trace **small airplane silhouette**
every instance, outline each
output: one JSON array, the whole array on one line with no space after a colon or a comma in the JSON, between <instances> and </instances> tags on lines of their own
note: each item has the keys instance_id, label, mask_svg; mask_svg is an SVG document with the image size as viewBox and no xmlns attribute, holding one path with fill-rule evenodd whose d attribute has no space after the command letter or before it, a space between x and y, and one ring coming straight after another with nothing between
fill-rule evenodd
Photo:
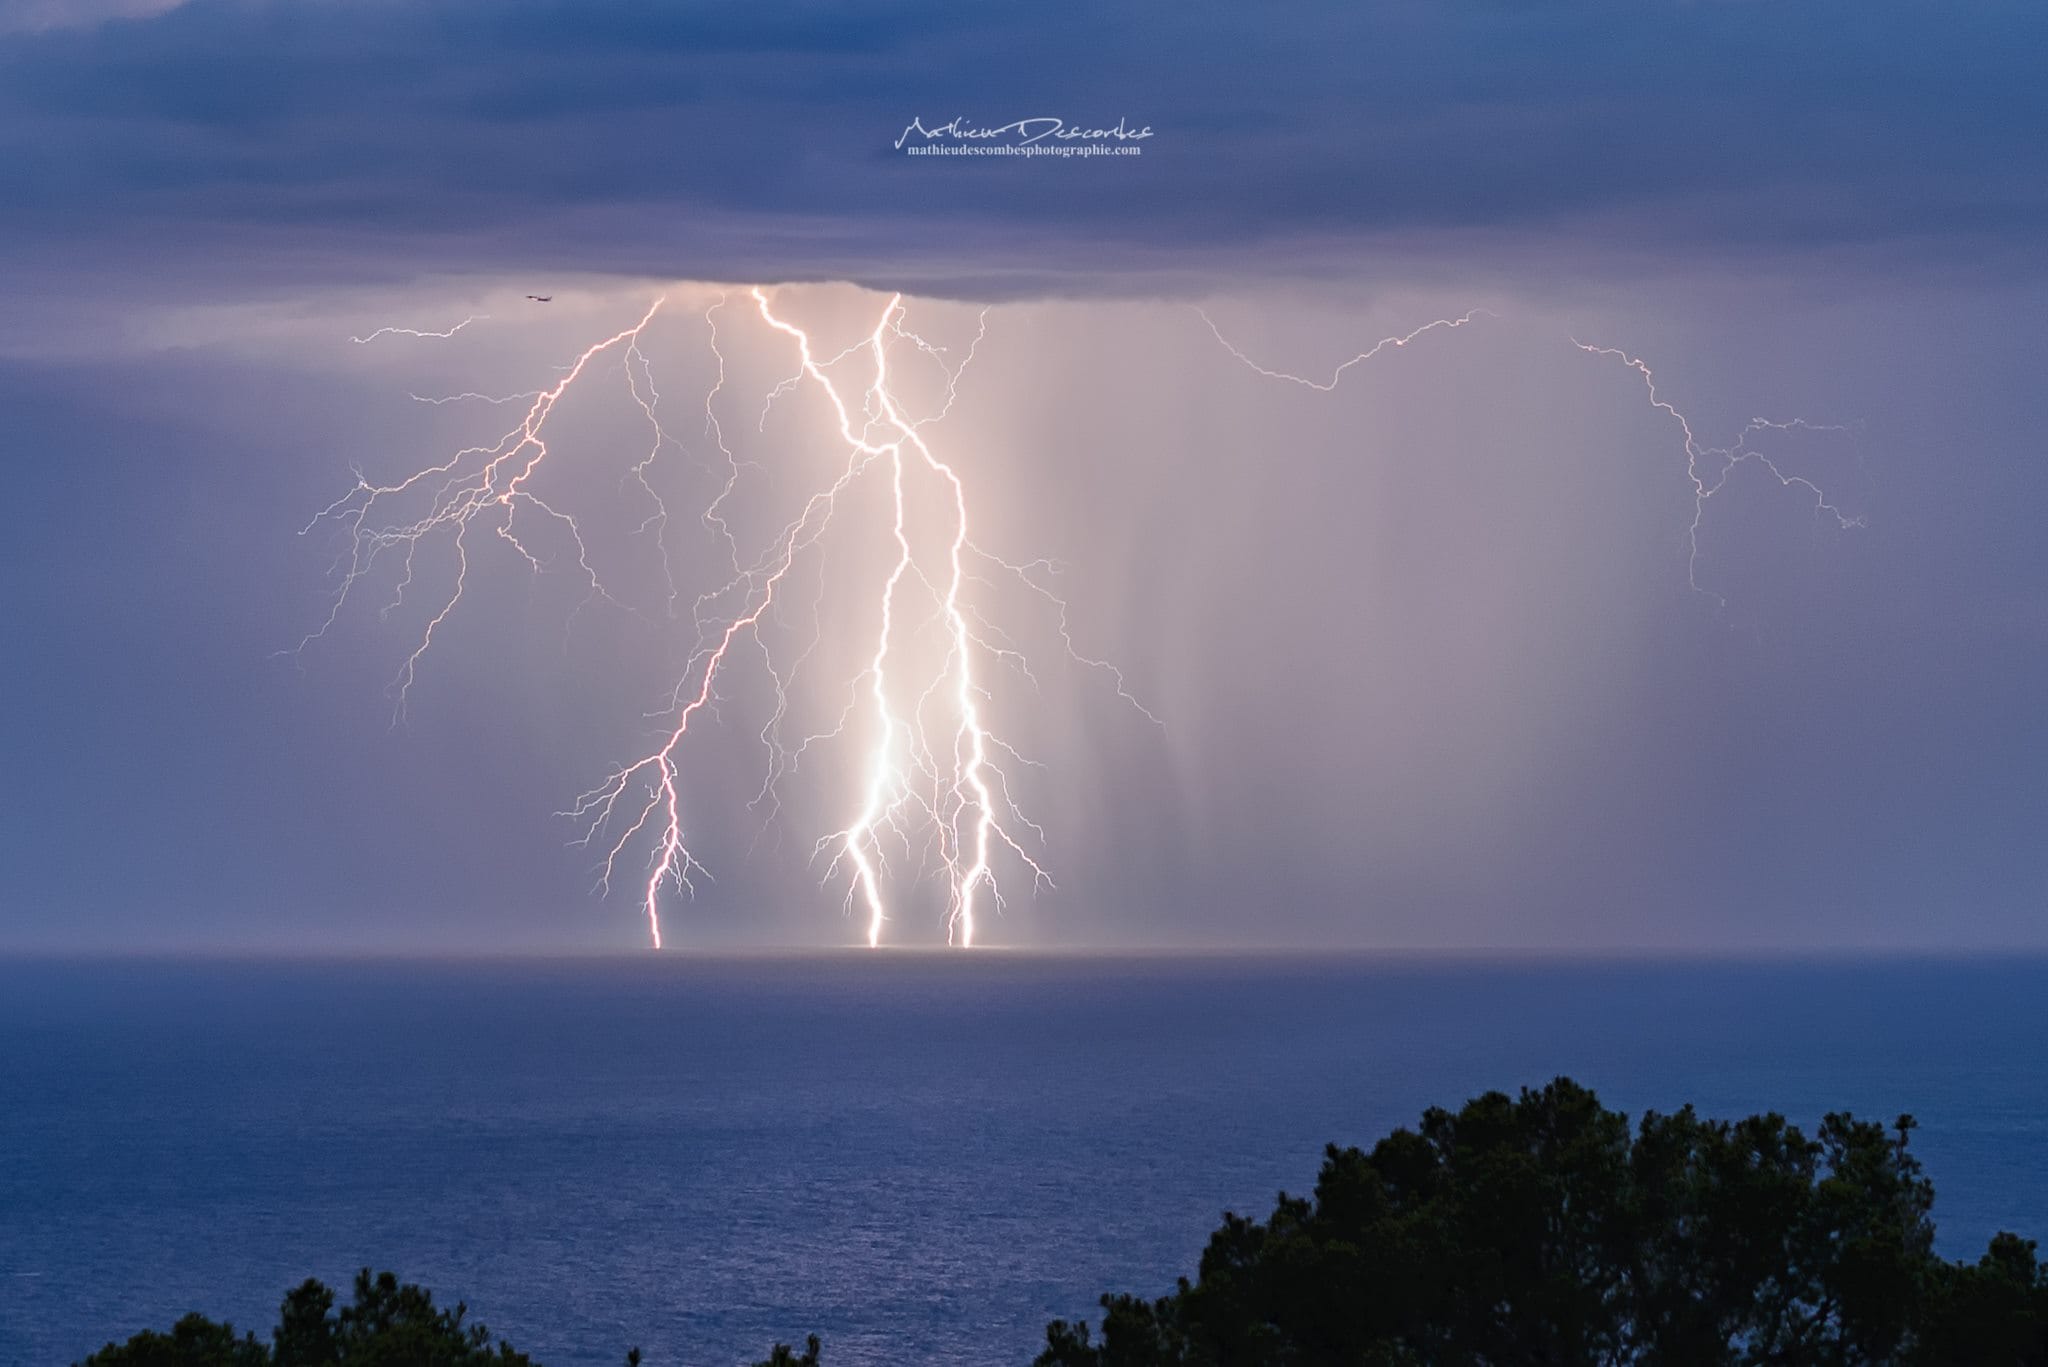
<instances>
[{"instance_id":1,"label":"small airplane silhouette","mask_svg":"<svg viewBox=\"0 0 2048 1367\"><path fill-rule=\"evenodd\" d=\"M525 298L537 302L546 303L552 301L552 295L545 296L530 294Z\"/></svg>"}]
</instances>

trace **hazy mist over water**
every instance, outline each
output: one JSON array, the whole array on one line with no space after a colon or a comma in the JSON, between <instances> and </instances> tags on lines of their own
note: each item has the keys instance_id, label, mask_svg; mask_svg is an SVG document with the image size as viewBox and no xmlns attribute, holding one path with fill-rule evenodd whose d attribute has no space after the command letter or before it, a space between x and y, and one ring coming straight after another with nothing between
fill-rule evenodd
<instances>
[{"instance_id":1,"label":"hazy mist over water","mask_svg":"<svg viewBox=\"0 0 2048 1367\"><path fill-rule=\"evenodd\" d=\"M456 1299L552 1367L610 1367L635 1343L657 1364L736 1363L815 1329L834 1364L1028 1362L1048 1317L1090 1315L1102 1290L1163 1291L1193 1260L1224 1207L1263 1215L1277 1188L1307 1189L1325 1141L1369 1142L1432 1105L1572 1074L1630 1113L1694 1102L1710 1116L1777 1108L1809 1127L1827 1110L1917 1115L1945 1253L1973 1257L1995 1229L2048 1233L2048 1160L2028 1138L2048 1127L2048 1086L2036 1054L2048 1020L2048 961L2029 959L1734 961L852 954L799 957L437 961L0 960L0 1362L55 1364L194 1308L266 1330L283 1290L309 1274L343 1281L360 1265L386 1266Z\"/></svg>"}]
</instances>

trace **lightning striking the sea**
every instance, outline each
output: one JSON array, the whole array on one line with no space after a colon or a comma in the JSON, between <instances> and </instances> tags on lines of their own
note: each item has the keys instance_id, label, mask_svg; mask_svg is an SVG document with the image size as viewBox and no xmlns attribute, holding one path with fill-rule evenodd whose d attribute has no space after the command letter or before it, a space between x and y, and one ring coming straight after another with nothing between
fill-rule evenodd
<instances>
[{"instance_id":1,"label":"lightning striking the sea","mask_svg":"<svg viewBox=\"0 0 2048 1367\"><path fill-rule=\"evenodd\" d=\"M661 947L664 896L692 892L707 867L688 842L686 742L711 718L744 643L765 661L776 707L761 736L770 758L762 799L809 746L858 730L866 742L860 781L845 824L817 841L813 854L859 915L866 944L877 946L894 918L892 889L914 871L895 865L926 850L944 878L947 942L971 947L986 913L1004 906L1006 876L1050 887L1041 829L1015 800L1007 766L1031 763L990 726L991 669L1006 663L1036 680L982 597L1000 576L1056 619L1050 627L1076 664L1107 674L1118 696L1152 720L1113 665L1075 650L1065 601L1046 585L1050 562L1011 563L976 542L968 489L960 468L936 451L923 430L948 413L987 323L958 362L906 326L902 296L889 297L862 341L830 355L760 287L745 291L761 326L793 354L794 370L765 397L760 426L781 398L808 386L829 405L844 461L750 559L724 513L747 467L728 446L718 412L726 365L718 343L723 296L703 312L718 372L702 406L705 426L725 468L725 485L700 515L731 556L732 579L695 599L690 611L697 642L670 697L667 726L646 752L616 767L563 814L579 823L574 841L599 853L598 886L607 893L630 865L652 946ZM539 571L532 530L545 522L565 533L592 598L610 598L575 516L534 491L534 477L550 455L548 423L559 402L601 362L616 357L650 437L629 474L653 507L640 531L665 531L670 511L649 480L650 466L670 443L643 340L668 299L660 296L633 323L586 347L549 387L501 397L472 392L416 399L426 404L525 402L524 418L490 445L470 447L391 484L363 478L306 527L340 526L345 545L328 614L300 649L325 635L380 560L395 555L400 566L390 611L413 589L415 552L435 537L452 547L455 573L391 684L399 718L437 633L463 600L479 535L490 533ZM778 669L762 633L800 563L816 553L856 483L886 481L891 558L874 583L875 636L837 729L790 744L780 736L791 680L810 652ZM936 412L914 417L899 394L895 351L942 367L944 399ZM944 644L936 653L911 648L933 627Z\"/></svg>"}]
</instances>

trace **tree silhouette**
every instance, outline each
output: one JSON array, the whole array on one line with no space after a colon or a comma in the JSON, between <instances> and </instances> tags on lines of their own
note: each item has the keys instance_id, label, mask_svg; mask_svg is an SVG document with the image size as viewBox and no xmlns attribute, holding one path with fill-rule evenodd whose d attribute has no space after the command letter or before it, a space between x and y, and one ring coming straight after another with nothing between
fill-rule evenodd
<instances>
[{"instance_id":1,"label":"tree silhouette","mask_svg":"<svg viewBox=\"0 0 2048 1367\"><path fill-rule=\"evenodd\" d=\"M1662 1367L1876 1367L2012 1367L2048 1363L2048 1278L2030 1243L2002 1234L1979 1264L1948 1263L1932 1254L1932 1189L1908 1147L1910 1116L1888 1127L1830 1114L1812 1139L1775 1114L1730 1123L1649 1113L1634 1130L1586 1089L1564 1079L1514 1098L1488 1092L1456 1112L1432 1108L1416 1130L1398 1129L1370 1150L1329 1147L1312 1198L1282 1196L1265 1222L1229 1215L1211 1237L1195 1278L1159 1300L1106 1295L1099 1342L1085 1323L1053 1322L1038 1367L1389 1367L1393 1364L1641 1364Z\"/></svg>"},{"instance_id":2,"label":"tree silhouette","mask_svg":"<svg viewBox=\"0 0 2048 1367\"><path fill-rule=\"evenodd\" d=\"M808 1336L804 1353L800 1356L789 1345L777 1342L773 1348L769 1358L757 1363L753 1367L819 1367L821 1346L819 1337L814 1334Z\"/></svg>"},{"instance_id":3,"label":"tree silhouette","mask_svg":"<svg viewBox=\"0 0 2048 1367\"><path fill-rule=\"evenodd\" d=\"M436 1308L429 1290L401 1282L390 1272L375 1274L364 1268L355 1278L352 1303L336 1311L333 1290L311 1279L286 1294L270 1344L263 1344L250 1335L237 1338L232 1327L192 1313L179 1321L168 1335L145 1331L121 1345L110 1344L88 1358L79 1367L483 1367L539 1367L528 1356L493 1338L484 1324L467 1322L467 1307L459 1302L451 1309Z\"/></svg>"}]
</instances>

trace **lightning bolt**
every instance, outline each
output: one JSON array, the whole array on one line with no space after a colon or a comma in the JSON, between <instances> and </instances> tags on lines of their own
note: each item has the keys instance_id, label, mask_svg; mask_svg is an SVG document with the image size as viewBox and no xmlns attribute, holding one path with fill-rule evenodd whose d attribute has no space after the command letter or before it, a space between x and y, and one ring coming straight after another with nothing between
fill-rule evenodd
<instances>
[{"instance_id":1,"label":"lightning bolt","mask_svg":"<svg viewBox=\"0 0 2048 1367\"><path fill-rule=\"evenodd\" d=\"M485 525L538 572L544 564L530 548L514 518L524 508L566 527L593 596L605 595L575 519L532 492L526 485L549 453L543 430L557 403L598 356L636 338L651 322L664 301L658 297L636 324L586 349L551 388L537 392L520 423L488 447L469 447L392 485L373 485L358 472L354 488L316 514L302 535L333 519L349 533L327 619L299 643L300 653L333 626L357 587L387 551L399 550L404 570L385 615L401 606L413 580L414 554L423 541L444 531L450 534L458 568L450 595L429 618L419 639L392 682L396 720L403 717L412 682L437 633L462 600L467 584L472 531ZM421 513L386 524L371 521L381 508L424 493L428 505Z\"/></svg>"},{"instance_id":2,"label":"lightning bolt","mask_svg":"<svg viewBox=\"0 0 2048 1367\"><path fill-rule=\"evenodd\" d=\"M1641 376L1651 406L1670 417L1682 432L1687 472L1694 491L1694 513L1688 528L1688 583L1694 591L1710 594L1722 607L1727 605L1724 596L1702 588L1698 579L1699 539L1707 502L1725 488L1736 469L1748 463L1758 466L1783 488L1796 488L1811 496L1814 514L1830 516L1843 530L1866 526L1864 517L1847 515L1813 480L1784 471L1773 458L1749 444L1759 433L1795 431L1842 432L1852 430L1848 424L1815 424L1799 417L1786 420L1751 418L1727 447L1709 447L1699 441L1688 418L1659 395L1654 374L1645 362L1619 349L1588 344L1573 338L1571 343L1587 354L1615 359Z\"/></svg>"},{"instance_id":3,"label":"lightning bolt","mask_svg":"<svg viewBox=\"0 0 2048 1367\"><path fill-rule=\"evenodd\" d=\"M471 315L443 331L422 330L397 326L381 327L364 336L350 336L349 341L359 345L367 344L382 336L402 336L424 339L448 339L478 321L485 319L489 315Z\"/></svg>"},{"instance_id":4,"label":"lightning bolt","mask_svg":"<svg viewBox=\"0 0 2048 1367\"><path fill-rule=\"evenodd\" d=\"M436 406L465 402L477 402L497 406L538 397L541 391L534 390L503 396L495 396L474 392L467 392L437 397L408 394L416 402Z\"/></svg>"},{"instance_id":5,"label":"lightning bolt","mask_svg":"<svg viewBox=\"0 0 2048 1367\"><path fill-rule=\"evenodd\" d=\"M769 756L760 800L769 799L811 746L864 731L859 784L848 821L812 847L826 882L843 881L845 909L861 911L866 944L877 947L892 919L893 853L929 858L945 879L947 942L971 947L985 912L1005 905L998 867L1015 867L1036 888L1052 885L1041 856L1045 832L1017 807L1006 764L1034 764L990 728L991 671L1008 664L1035 682L1029 664L981 600L999 586L980 566L1021 585L1075 663L1111 678L1117 695L1152 720L1114 666L1077 650L1051 561L1008 562L976 544L965 477L923 434L949 412L988 325L984 311L973 343L959 362L906 326L903 297L890 295L863 340L830 355L759 286L747 292L766 335L793 352L794 369L765 396L759 428L780 399L809 388L825 400L843 456L829 482L811 492L759 553L747 558L725 508L751 462L733 453L717 408L727 382L718 297L702 314L718 373L703 402L703 426L725 480L700 519L729 555L734 576L692 602L693 645L650 749L613 769L561 814L578 824L573 844L599 852L597 886L604 893L638 859L634 880L651 945L661 948L663 898L693 892L708 869L687 841L688 738L711 719L742 658L764 661L775 706L760 736ZM456 570L392 682L397 721L439 630L462 602L479 533L492 532L537 572L545 567L528 524L560 528L593 598L620 603L602 584L576 518L533 491L533 476L550 455L546 424L565 394L614 357L651 439L625 477L651 509L638 530L666 536L670 512L649 477L658 457L677 441L665 430L645 340L667 296L659 297L632 324L586 347L550 387L502 396L468 392L418 402L526 403L523 420L490 444L465 448L392 484L373 484L358 471L354 487L318 513L303 531L337 526L343 545L326 619L299 644L301 652L324 636L385 557L397 558L398 583L384 613L402 606L414 580L414 553L431 538L451 546ZM792 685L819 643L818 604L812 603L812 643L781 667L766 632L789 600L798 566L819 555L849 490L862 481L887 479L889 563L870 581L876 633L834 728L787 746L780 737ZM895 349L941 368L945 398L935 413L914 417L896 391ZM942 648L917 649L933 633ZM671 616L678 597L669 574Z\"/></svg>"},{"instance_id":6,"label":"lightning bolt","mask_svg":"<svg viewBox=\"0 0 2048 1367\"><path fill-rule=\"evenodd\" d=\"M1811 498L1815 515L1826 514L1843 530L1865 526L1865 518L1845 513L1814 480L1788 472L1751 441L1762 433L1795 431L1840 433L1852 430L1852 425L1816 423L1803 419L1751 418L1728 446L1706 446L1696 435L1691 420L1659 394L1654 374L1646 362L1621 350L1582 342L1573 336L1571 343L1586 354L1615 359L1641 376L1651 406L1674 420L1682 434L1687 473L1694 492L1694 513L1688 528L1688 584L1725 608L1726 598L1701 586L1698 575L1699 539L1708 501L1725 489L1737 468L1754 463L1785 489L1798 489ZM1481 307L1459 316L1432 320L1403 334L1386 337L1334 367L1327 381L1262 366L1226 336L1205 310L1196 311L1218 343L1235 359L1260 376L1292 383L1324 393L1335 391L1347 371L1392 348L1403 348L1428 333L1459 328L1482 316L1499 316Z\"/></svg>"},{"instance_id":7,"label":"lightning bolt","mask_svg":"<svg viewBox=\"0 0 2048 1367\"><path fill-rule=\"evenodd\" d=\"M1469 324L1479 316L1495 317L1491 310L1476 308L1458 317L1432 320L1402 335L1385 337L1359 353L1335 366L1329 379L1321 381L1266 367L1254 361L1224 335L1206 311L1198 308L1197 312L1216 339L1232 356L1256 373L1269 378L1286 381L1322 392L1330 392L1336 389L1348 370L1371 360L1389 348L1403 348L1428 333L1438 330L1452 330Z\"/></svg>"}]
</instances>

